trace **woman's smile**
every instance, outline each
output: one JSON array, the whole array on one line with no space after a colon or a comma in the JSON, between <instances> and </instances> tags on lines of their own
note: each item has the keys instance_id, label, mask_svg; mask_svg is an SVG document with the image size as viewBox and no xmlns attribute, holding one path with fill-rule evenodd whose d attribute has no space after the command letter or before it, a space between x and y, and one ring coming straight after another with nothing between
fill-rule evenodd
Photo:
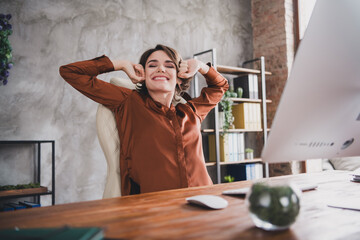
<instances>
[{"instance_id":1,"label":"woman's smile","mask_svg":"<svg viewBox=\"0 0 360 240\"><path fill-rule=\"evenodd\" d=\"M158 75L160 76L155 76L151 79L154 81L167 81L170 79L168 77L163 75Z\"/></svg>"}]
</instances>

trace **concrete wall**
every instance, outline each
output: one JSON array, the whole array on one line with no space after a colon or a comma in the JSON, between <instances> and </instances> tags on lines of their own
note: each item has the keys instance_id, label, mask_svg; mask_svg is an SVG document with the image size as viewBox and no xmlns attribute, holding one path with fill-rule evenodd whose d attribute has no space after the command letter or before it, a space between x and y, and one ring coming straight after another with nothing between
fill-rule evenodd
<instances>
[{"instance_id":1,"label":"concrete wall","mask_svg":"<svg viewBox=\"0 0 360 240\"><path fill-rule=\"evenodd\" d=\"M252 57L251 0L170 0L115 0L111 1L81 0L45 0L41 1L31 0L1 0L0 5L1 12L13 14L11 21L14 31L10 39L13 49L14 67L11 71L8 85L0 87L0 140L39 139L54 139L56 143L56 202L63 203L102 198L106 169L105 159L97 139L95 127L95 116L97 104L83 96L63 81L58 73L59 66L71 62L92 58L104 54L112 58L128 59L137 62L142 52L158 43L163 43L178 49L185 59L194 53L211 48L218 48L218 63L237 66L243 61ZM30 166L25 168L27 161L34 161L35 150L28 146L19 146L15 147L1 146L0 151L0 185L22 183L19 176L28 174ZM50 148L45 147L43 151L42 184L50 186ZM101 76L107 81L113 76L124 76L117 72ZM18 159L15 165L13 159Z\"/></svg>"}]
</instances>

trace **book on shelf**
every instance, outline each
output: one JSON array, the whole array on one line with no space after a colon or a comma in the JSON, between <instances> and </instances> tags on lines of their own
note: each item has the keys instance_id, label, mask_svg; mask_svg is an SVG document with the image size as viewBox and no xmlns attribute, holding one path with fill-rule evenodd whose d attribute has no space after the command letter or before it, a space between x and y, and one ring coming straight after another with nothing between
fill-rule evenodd
<instances>
[{"instance_id":1,"label":"book on shelf","mask_svg":"<svg viewBox=\"0 0 360 240\"><path fill-rule=\"evenodd\" d=\"M13 211L16 209L14 207L6 205L5 203L1 208L0 211L4 212L7 211Z\"/></svg>"},{"instance_id":2,"label":"book on shelf","mask_svg":"<svg viewBox=\"0 0 360 240\"><path fill-rule=\"evenodd\" d=\"M220 128L222 128L224 126L225 118L225 114L222 110L222 112L219 112L218 116L218 120Z\"/></svg>"},{"instance_id":3,"label":"book on shelf","mask_svg":"<svg viewBox=\"0 0 360 240\"><path fill-rule=\"evenodd\" d=\"M25 206L26 208L30 208L41 207L41 205L42 204L28 201L20 201L19 204Z\"/></svg>"},{"instance_id":4,"label":"book on shelf","mask_svg":"<svg viewBox=\"0 0 360 240\"><path fill-rule=\"evenodd\" d=\"M227 134L220 135L219 139L220 155L220 161L223 162L235 162L240 161L245 159L245 146L244 133L225 133ZM209 150L209 161L211 162L215 162L216 160L215 147L215 135L213 134L209 134L208 136Z\"/></svg>"},{"instance_id":5,"label":"book on shelf","mask_svg":"<svg viewBox=\"0 0 360 240\"><path fill-rule=\"evenodd\" d=\"M28 201L21 201L18 203L13 202L7 203L5 203L0 210L1 211L11 211L23 209L28 208L40 207L42 206L38 203L36 203Z\"/></svg>"},{"instance_id":6,"label":"book on shelf","mask_svg":"<svg viewBox=\"0 0 360 240\"><path fill-rule=\"evenodd\" d=\"M248 163L246 164L240 164L232 166L228 169L227 174L233 176L236 182L237 181L251 180L263 178L263 165L260 163Z\"/></svg>"},{"instance_id":7,"label":"book on shelf","mask_svg":"<svg viewBox=\"0 0 360 240\"><path fill-rule=\"evenodd\" d=\"M258 76L255 74L246 74L248 75L241 76L233 79L234 84L234 88L235 92L240 86L243 90L243 98L255 99L259 99Z\"/></svg>"},{"instance_id":8,"label":"book on shelf","mask_svg":"<svg viewBox=\"0 0 360 240\"><path fill-rule=\"evenodd\" d=\"M263 165L261 164L251 163L253 164L246 164L246 180L253 180L263 178Z\"/></svg>"},{"instance_id":9,"label":"book on shelf","mask_svg":"<svg viewBox=\"0 0 360 240\"><path fill-rule=\"evenodd\" d=\"M234 125L236 129L258 130L261 130L261 108L260 103L239 103L241 104L236 104L232 106L232 113L234 117Z\"/></svg>"},{"instance_id":10,"label":"book on shelf","mask_svg":"<svg viewBox=\"0 0 360 240\"><path fill-rule=\"evenodd\" d=\"M35 228L13 229L8 229L0 230L0 239L53 239L55 240L59 239L79 240L77 239L86 240L97 240L104 239L104 233L102 229L97 227L70 227L66 226L61 228Z\"/></svg>"},{"instance_id":11,"label":"book on shelf","mask_svg":"<svg viewBox=\"0 0 360 240\"><path fill-rule=\"evenodd\" d=\"M6 203L5 205L12 208L16 210L25 209L26 207L26 206L13 202L9 203Z\"/></svg>"}]
</instances>

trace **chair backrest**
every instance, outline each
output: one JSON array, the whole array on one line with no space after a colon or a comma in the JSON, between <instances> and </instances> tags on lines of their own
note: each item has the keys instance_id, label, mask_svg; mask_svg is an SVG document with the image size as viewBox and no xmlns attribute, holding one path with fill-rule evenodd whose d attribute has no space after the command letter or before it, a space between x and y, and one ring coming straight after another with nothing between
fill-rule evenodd
<instances>
[{"instance_id":1,"label":"chair backrest","mask_svg":"<svg viewBox=\"0 0 360 240\"><path fill-rule=\"evenodd\" d=\"M120 140L118 134L118 130L116 124L114 113L110 110L101 104L99 104L97 111L96 117L96 121L97 133L100 144L105 156L107 163L107 174L103 198L109 198L121 196L121 188L120 165ZM131 89L135 89L135 85L129 79L115 78L110 79L110 83L118 86L127 88ZM180 100L176 102L173 101L174 106L179 103L187 103L182 97Z\"/></svg>"},{"instance_id":2,"label":"chair backrest","mask_svg":"<svg viewBox=\"0 0 360 240\"><path fill-rule=\"evenodd\" d=\"M99 104L96 115L96 121L97 133L100 144L105 156L107 163L107 174L103 198L109 198L121 196L121 189L120 166L119 162L120 154L120 141L116 124L114 113L103 105ZM131 89L135 89L135 85L129 79L113 78L109 82L115 85Z\"/></svg>"}]
</instances>

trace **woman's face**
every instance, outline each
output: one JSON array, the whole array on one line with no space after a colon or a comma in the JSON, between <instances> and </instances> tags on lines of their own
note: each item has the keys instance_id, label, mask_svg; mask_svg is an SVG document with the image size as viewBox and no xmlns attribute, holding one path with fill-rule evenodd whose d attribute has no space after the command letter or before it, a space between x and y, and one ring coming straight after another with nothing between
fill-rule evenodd
<instances>
[{"instance_id":1,"label":"woman's face","mask_svg":"<svg viewBox=\"0 0 360 240\"><path fill-rule=\"evenodd\" d=\"M174 92L176 84L178 80L177 75L176 65L164 51L159 50L152 53L148 58L145 67L145 81L148 91L161 93L165 93Z\"/></svg>"}]
</instances>

